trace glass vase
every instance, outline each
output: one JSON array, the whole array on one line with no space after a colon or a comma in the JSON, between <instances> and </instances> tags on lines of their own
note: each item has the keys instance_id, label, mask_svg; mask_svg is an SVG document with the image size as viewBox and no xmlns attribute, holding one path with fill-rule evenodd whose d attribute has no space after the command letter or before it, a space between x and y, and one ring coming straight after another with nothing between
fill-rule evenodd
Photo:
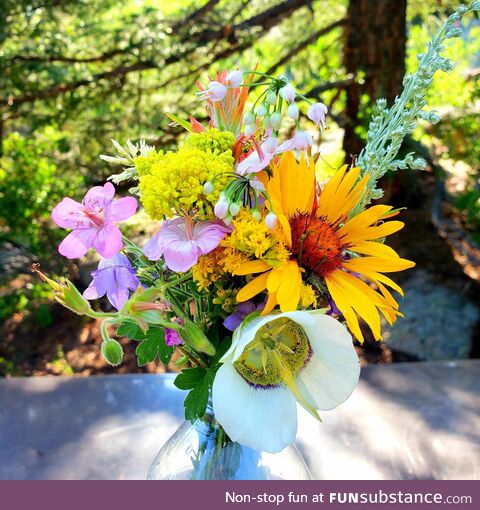
<instances>
[{"instance_id":1,"label":"glass vase","mask_svg":"<svg viewBox=\"0 0 480 510\"><path fill-rule=\"evenodd\" d=\"M231 440L216 419L210 403L204 417L193 422L184 422L163 446L152 463L146 479L153 480L306 480L312 479L309 470L302 456L294 445L290 445L279 453L271 454L247 447Z\"/></svg>"}]
</instances>

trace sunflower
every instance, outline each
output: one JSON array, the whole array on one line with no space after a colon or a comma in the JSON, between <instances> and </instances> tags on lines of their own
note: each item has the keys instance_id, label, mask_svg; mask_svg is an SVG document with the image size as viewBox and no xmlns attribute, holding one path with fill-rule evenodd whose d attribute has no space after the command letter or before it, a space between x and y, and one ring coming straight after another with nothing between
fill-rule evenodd
<instances>
[{"instance_id":1,"label":"sunflower","mask_svg":"<svg viewBox=\"0 0 480 510\"><path fill-rule=\"evenodd\" d=\"M360 177L360 168L352 168L346 173L347 166L342 167L325 186L317 201L316 194L315 167L313 160L302 158L298 163L292 152L286 152L277 163L272 165L273 173L270 179L264 178L266 193L284 231L287 245L291 253L290 260L283 266L274 268L259 260L243 263L235 273L243 275L261 273L249 282L238 294L237 301L247 300L264 290L268 291L268 299L263 314L267 314L278 304L282 312L295 310L299 303L302 284L302 272L307 272L323 279L330 295L343 315L352 333L362 342L363 338L357 315L362 317L372 330L375 339L380 340L380 311L389 324L393 324L398 316L403 316L398 310L399 306L387 286L403 295L403 290L384 273L400 271L415 266L413 262L399 257L395 251L378 240L400 230L405 225L399 221L385 221L394 214L390 205L376 205L350 217L352 210L364 192L368 181L368 176ZM377 292L364 280L374 283L379 288Z\"/></svg>"}]
</instances>

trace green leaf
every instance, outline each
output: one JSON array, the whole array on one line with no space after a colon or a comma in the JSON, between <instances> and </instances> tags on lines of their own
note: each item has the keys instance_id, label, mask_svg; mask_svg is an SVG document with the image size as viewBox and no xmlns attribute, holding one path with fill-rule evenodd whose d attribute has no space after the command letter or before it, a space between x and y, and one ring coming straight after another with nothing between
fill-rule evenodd
<instances>
[{"instance_id":1,"label":"green leaf","mask_svg":"<svg viewBox=\"0 0 480 510\"><path fill-rule=\"evenodd\" d=\"M226 352L227 352L231 345L232 341L231 337L225 337L220 343L214 356L211 361L211 365L213 366L218 363L220 362L220 360Z\"/></svg>"},{"instance_id":2,"label":"green leaf","mask_svg":"<svg viewBox=\"0 0 480 510\"><path fill-rule=\"evenodd\" d=\"M181 390L186 390L194 388L206 375L207 369L199 367L185 369L175 378L174 385Z\"/></svg>"},{"instance_id":3,"label":"green leaf","mask_svg":"<svg viewBox=\"0 0 480 510\"><path fill-rule=\"evenodd\" d=\"M144 338L144 333L140 329L136 323L132 321L126 321L121 324L118 328L116 334L119 336L126 336L130 340L140 340Z\"/></svg>"},{"instance_id":4,"label":"green leaf","mask_svg":"<svg viewBox=\"0 0 480 510\"><path fill-rule=\"evenodd\" d=\"M164 332L163 328L151 327L145 332L145 337L137 347L136 349L137 361L139 366L143 366L154 361L158 357L161 362L165 365L167 365L171 358L174 348L166 345L165 340Z\"/></svg>"},{"instance_id":5,"label":"green leaf","mask_svg":"<svg viewBox=\"0 0 480 510\"><path fill-rule=\"evenodd\" d=\"M208 402L209 394L209 390L213 382L214 372L209 369L198 367L183 370L176 378L174 383L179 389L190 390L184 402L185 412L185 419L193 421L197 418L201 418L205 413Z\"/></svg>"},{"instance_id":6,"label":"green leaf","mask_svg":"<svg viewBox=\"0 0 480 510\"><path fill-rule=\"evenodd\" d=\"M189 132L192 132L192 128L190 122L184 120L174 115L169 113L165 113L166 116L175 123L180 125L181 126Z\"/></svg>"}]
</instances>

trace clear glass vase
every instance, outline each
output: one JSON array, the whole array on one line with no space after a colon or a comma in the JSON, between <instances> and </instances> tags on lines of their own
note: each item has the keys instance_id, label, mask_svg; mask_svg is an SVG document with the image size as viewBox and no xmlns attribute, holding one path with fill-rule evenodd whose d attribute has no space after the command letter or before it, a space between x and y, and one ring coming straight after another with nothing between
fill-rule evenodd
<instances>
[{"instance_id":1,"label":"clear glass vase","mask_svg":"<svg viewBox=\"0 0 480 510\"><path fill-rule=\"evenodd\" d=\"M247 447L231 440L215 418L210 404L203 419L197 419L194 423L184 422L159 451L149 470L147 479L154 480L310 480L311 476L303 458L295 446L291 445L279 453L271 454Z\"/></svg>"}]
</instances>

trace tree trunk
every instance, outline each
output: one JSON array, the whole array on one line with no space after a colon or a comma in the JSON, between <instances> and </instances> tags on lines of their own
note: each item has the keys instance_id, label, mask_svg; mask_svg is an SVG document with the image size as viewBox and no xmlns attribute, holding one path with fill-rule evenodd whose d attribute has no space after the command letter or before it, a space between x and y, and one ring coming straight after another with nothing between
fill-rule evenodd
<instances>
[{"instance_id":1,"label":"tree trunk","mask_svg":"<svg viewBox=\"0 0 480 510\"><path fill-rule=\"evenodd\" d=\"M345 30L344 63L347 73L354 75L357 79L347 89L346 119L343 146L347 157L358 155L364 143L356 132L356 127L363 123L359 117L377 98L384 97L391 103L401 90L403 77L405 72L406 16L406 8L407 0L350 0L348 10L348 18ZM369 98L364 100L365 94Z\"/></svg>"}]
</instances>

